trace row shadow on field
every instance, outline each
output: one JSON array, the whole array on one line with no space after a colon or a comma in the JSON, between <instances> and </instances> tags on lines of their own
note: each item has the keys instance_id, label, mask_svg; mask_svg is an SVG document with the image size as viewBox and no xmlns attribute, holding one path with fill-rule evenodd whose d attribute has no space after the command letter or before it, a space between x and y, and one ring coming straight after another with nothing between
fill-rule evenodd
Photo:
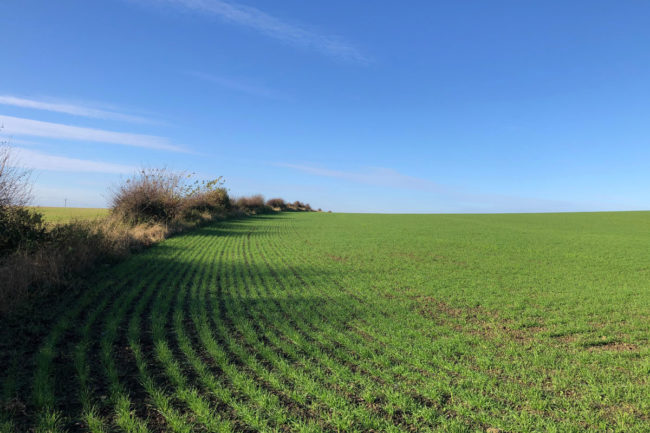
<instances>
[{"instance_id":1,"label":"row shadow on field","mask_svg":"<svg viewBox=\"0 0 650 433\"><path fill-rule=\"evenodd\" d=\"M326 311L338 325L372 321L370 315L389 312L425 327L449 333L450 367L458 376L441 374L441 381L449 379L449 389L456 387L455 378L472 377L481 387L464 382L468 394L478 391L475 410L498 411L524 412L538 423L556 412L542 405L544 411L519 402L516 395L505 396L486 388L507 384L520 375L510 372L502 377L495 377L485 369L499 367L492 359L471 360L471 349L478 348L503 361L491 342L495 338L524 362L529 354L520 345L533 347L531 336L524 332L509 333L502 329L503 321L479 309L458 309L432 298L416 297L414 301L416 317L407 317L409 312L400 306L405 297L395 299L382 311L373 310L378 304L367 305L336 282L341 275L319 260L275 260L272 266L263 258L251 259L257 244L266 244L269 232L256 227L255 220L242 220L212 226L174 238L122 264L102 270L89 282L89 287L124 285L102 308L97 323L101 324L116 305L120 293L152 288L149 299L139 307L136 303L146 295L138 294L126 305L111 348L119 378L126 388L135 414L150 421L152 431L166 431L170 424L152 402L151 391L146 389L129 336L129 317L142 317L138 331L139 349L155 388L168 392L176 387L158 359L154 323L163 324L171 352L192 386L201 381L174 338L174 308L157 308L154 300L159 294L194 293L212 270L215 278L196 304L184 299L180 310L184 315L182 325L192 346L217 380L226 375L224 366L211 365L201 347L200 327L189 317L194 309L205 308L212 330L223 328L217 342L234 368L255 379L253 383L276 400L280 415L294 418L268 426L255 426L255 412L248 419L241 415L247 407L232 408L219 402L209 401L209 405L228 419L235 431L272 431L274 427L286 427L298 419L318 419L325 431L348 431L329 420L322 421L330 407L316 413L308 402L298 403L288 397L291 391L277 392L282 382L272 383L277 366L285 362L298 371L306 365L321 365L322 359L314 359L313 354L327 347L309 329L318 329L325 319L316 313ZM32 400L32 384L38 351L58 317L74 306L84 289L80 289L40 303L31 316L23 316L1 331L2 365L15 365L7 375L0 371L0 378L17 382L12 395L4 395L3 407L21 432L33 426L39 410ZM66 329L52 361L57 410L66 429L76 432L85 428L78 420L82 410L73 355L80 341L79 329L89 313L83 313ZM363 399L356 395L345 395L336 386L345 385L328 382L326 371L313 371L316 384L325 383L325 392L348 401L352 408L373 419L369 421L360 416L353 421L355 429L366 432L376 418L390 427L413 427L414 413L401 409L389 414L385 412L386 400ZM397 392L404 384L386 383L387 394L410 401L415 408L449 419L458 419L473 431L485 431L491 425L478 422L476 414L458 414L468 396L453 400L448 389L441 389L437 399L425 399L421 394L432 390L420 388L407 395ZM110 385L102 369L99 340L108 332L99 325L92 329L88 357L92 399L97 402L99 416L107 420L114 416L107 401ZM278 341L268 340L266 330L276 327L294 329L297 337L315 343L309 359L297 359ZM357 360L333 347L331 357L356 375L354 380L370 390L383 372L363 378L366 372L354 362L373 367L374 359ZM422 356L422 371L415 371L413 378L424 377L430 385L437 383L429 375L438 374ZM210 250L220 238L229 239L228 253L220 255ZM249 338L237 320L239 315L249 321L254 336ZM563 399L550 391L539 399L561 404ZM316 280L325 293L321 296L306 288ZM395 355L395 359L404 363L404 373L412 369L406 356ZM284 216L260 216L259 221L288 218ZM277 355L277 364L267 366L264 356L271 358ZM183 407L176 394L171 400L172 407ZM386 376L399 378L398 374L386 370ZM265 355L256 351L267 347L271 350ZM301 280L302 275L310 275L311 283ZM521 388L533 388L531 384L522 381ZM163 279L155 280L158 272L166 274ZM280 377L293 377L288 369ZM249 361L262 369L255 372ZM268 369L270 375L263 378L263 369ZM275 254L272 247L262 254ZM550 422L560 422L561 414ZM451 399L457 408L449 409ZM311 349L297 347L297 352ZM484 417L498 417L487 412ZM259 338L259 347L252 342ZM237 341L233 347L230 338Z\"/></svg>"},{"instance_id":2,"label":"row shadow on field","mask_svg":"<svg viewBox=\"0 0 650 433\"><path fill-rule=\"evenodd\" d=\"M77 302L83 291L99 285L109 286L123 284L120 291L129 292L151 277L151 270L195 268L192 272L199 273L216 264L209 261L197 265L193 257L180 254L187 249L186 243L165 242L133 259L143 262L142 268L128 274L124 271L130 268L128 262L101 269L84 284L63 293L48 296L34 303L30 309L2 320L0 332L0 364L13 367L0 374L3 381L1 388L9 381L14 382L15 391L2 396L0 421L8 417L18 431L31 430L40 410L32 400L32 382L37 364L37 355L49 333L60 317ZM224 311L225 305L237 305L242 312L257 311L267 323L255 323L253 327L272 326L278 315L266 317L266 310L277 309L279 299L284 309L289 309L304 320L303 327L315 326L310 322L310 314L329 302L329 311L336 309L333 315L351 321L362 318L366 311L346 302L343 294L336 295L338 301L332 303L333 296L324 297L301 293L300 284L284 284L299 275L308 274L329 277L329 271L316 265L311 266L294 264L290 267L261 265L249 262L241 257L220 257L220 269L245 268L247 273L261 281L282 282L274 287L272 294L259 292L260 288L249 282L235 293L211 287L214 303L210 308L217 321L222 320L226 326L232 328L230 313ZM82 312L78 325L66 329L52 361L52 375L55 380L56 410L64 428L70 431L83 431L87 426L78 420L83 408L78 396L79 388L74 362L74 351L80 340L79 329L86 317ZM114 356L119 369L120 380L125 384L139 415L156 420L161 417L144 408L151 405L139 376L137 363L128 347L127 336L127 319L118 326L118 336L114 346ZM193 238L220 237L251 239L263 235L245 223L235 221L202 229L182 236L184 241L191 242ZM147 358L154 358L154 344L151 338L151 323L163 322L170 328L172 319L169 311L155 311L150 300L141 314L144 324L142 328L142 351ZM110 385L102 375L98 341L106 331L92 329L94 349L89 352L89 363L93 378L93 394L102 402L106 400ZM171 386L163 371L154 368L153 376L162 388ZM173 291L189 291L194 282L189 277L184 284L173 283ZM114 305L114 298L105 305L103 311L108 312ZM162 289L166 282L161 281L156 289ZM129 306L127 316L133 312L134 306ZM235 364L240 362L232 352ZM160 428L164 432L163 422Z\"/></svg>"}]
</instances>

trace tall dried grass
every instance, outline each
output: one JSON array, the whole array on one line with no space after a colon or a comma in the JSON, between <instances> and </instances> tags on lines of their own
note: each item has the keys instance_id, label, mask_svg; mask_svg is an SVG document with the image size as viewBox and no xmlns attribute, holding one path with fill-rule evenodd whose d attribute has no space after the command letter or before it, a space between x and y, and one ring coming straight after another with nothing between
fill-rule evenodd
<instances>
[{"instance_id":1,"label":"tall dried grass","mask_svg":"<svg viewBox=\"0 0 650 433\"><path fill-rule=\"evenodd\" d=\"M77 221L48 227L47 238L36 246L25 246L4 257L0 262L0 314L11 311L31 297L40 295L57 287L63 287L77 276L83 275L100 263L111 263L121 260L132 253L143 249L168 237L170 233L169 227L162 224L147 224L129 225L115 218L107 218L93 221Z\"/></svg>"}]
</instances>

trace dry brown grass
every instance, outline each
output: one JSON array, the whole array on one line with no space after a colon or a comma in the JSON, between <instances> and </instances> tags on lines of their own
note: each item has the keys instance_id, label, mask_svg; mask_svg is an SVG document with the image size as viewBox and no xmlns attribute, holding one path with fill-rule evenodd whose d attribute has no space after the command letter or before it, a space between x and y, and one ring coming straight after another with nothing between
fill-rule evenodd
<instances>
[{"instance_id":1,"label":"dry brown grass","mask_svg":"<svg viewBox=\"0 0 650 433\"><path fill-rule=\"evenodd\" d=\"M0 262L0 314L9 312L29 299L57 287L63 287L74 277L85 273L92 269L99 263L113 262L123 259L133 252L141 250L168 237L172 232L169 227L163 224L142 224L131 226L115 218L107 218L93 221L78 221L49 227L47 241L32 249L23 248L3 258Z\"/></svg>"},{"instance_id":2,"label":"dry brown grass","mask_svg":"<svg viewBox=\"0 0 650 433\"><path fill-rule=\"evenodd\" d=\"M142 250L175 234L189 230L229 216L228 214L195 211L190 219L172 221L170 224L160 222L144 223L133 225L116 216L93 220L82 220L61 224L52 224L47 227L47 239L33 248L22 248L0 260L0 315L9 312L32 297L37 296L58 287L63 288L75 277L88 272L101 263L112 263L123 259L133 253Z\"/></svg>"}]
</instances>

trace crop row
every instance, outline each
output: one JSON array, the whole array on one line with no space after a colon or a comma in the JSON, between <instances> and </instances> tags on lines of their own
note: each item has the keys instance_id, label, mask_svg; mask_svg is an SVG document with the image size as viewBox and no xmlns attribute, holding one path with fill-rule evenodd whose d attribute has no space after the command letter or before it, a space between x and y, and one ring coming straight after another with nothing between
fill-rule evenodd
<instances>
[{"instance_id":1,"label":"crop row","mask_svg":"<svg viewBox=\"0 0 650 433\"><path fill-rule=\"evenodd\" d=\"M33 372L26 382L5 381L3 395L30 393L24 412L5 419L4 429L29 429L41 432L85 431L172 432L286 431L305 432L334 431L478 431L507 427L521 430L570 431L580 428L594 428L611 421L591 408L587 393L581 393L589 384L555 383L553 387L540 385L550 373L535 363L524 343L501 338L491 341L464 328L448 313L439 310L434 320L363 288L366 275L329 257L303 235L292 218L260 218L208 227L170 240L115 268L112 274L103 276L59 317L35 355ZM526 372L506 365L514 359L527 367ZM559 390L573 390L571 401Z\"/></svg>"}]
</instances>

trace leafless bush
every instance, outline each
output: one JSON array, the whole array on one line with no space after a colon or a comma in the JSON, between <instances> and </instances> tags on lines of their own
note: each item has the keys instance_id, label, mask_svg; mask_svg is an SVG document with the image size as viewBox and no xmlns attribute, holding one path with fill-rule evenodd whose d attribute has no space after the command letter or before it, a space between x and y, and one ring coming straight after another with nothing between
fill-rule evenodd
<instances>
[{"instance_id":1,"label":"leafless bush","mask_svg":"<svg viewBox=\"0 0 650 433\"><path fill-rule=\"evenodd\" d=\"M191 181L192 175L185 172L175 172L165 169L143 169L114 189L111 201L111 209L113 214L130 223L160 222L170 224L177 223L181 224L186 220L205 219L204 214L223 214L230 206L230 200L221 177L208 181Z\"/></svg>"},{"instance_id":2,"label":"leafless bush","mask_svg":"<svg viewBox=\"0 0 650 433\"><path fill-rule=\"evenodd\" d=\"M261 195L254 195L247 197L240 197L235 200L235 206L241 210L245 212L249 212L257 214L269 212L271 210L265 203L264 197Z\"/></svg>"},{"instance_id":3,"label":"leafless bush","mask_svg":"<svg viewBox=\"0 0 650 433\"><path fill-rule=\"evenodd\" d=\"M274 198L267 200L266 205L274 209L281 210L285 210L287 206L287 205L284 199L280 198Z\"/></svg>"},{"instance_id":4,"label":"leafless bush","mask_svg":"<svg viewBox=\"0 0 650 433\"><path fill-rule=\"evenodd\" d=\"M294 211L304 212L308 212L313 211L313 210L310 205L299 201L294 202L287 205L287 210Z\"/></svg>"},{"instance_id":5,"label":"leafless bush","mask_svg":"<svg viewBox=\"0 0 650 433\"><path fill-rule=\"evenodd\" d=\"M206 213L223 215L231 206L230 199L226 189L223 186L224 182L221 176L210 181L194 182L190 188L186 190L183 199L183 218L190 218L193 216Z\"/></svg>"},{"instance_id":6,"label":"leafless bush","mask_svg":"<svg viewBox=\"0 0 650 433\"><path fill-rule=\"evenodd\" d=\"M178 173L164 169L142 169L113 190L111 200L111 212L126 221L134 224L148 222L170 222L179 215L182 205L183 195L187 186L188 175L184 173Z\"/></svg>"},{"instance_id":7,"label":"leafless bush","mask_svg":"<svg viewBox=\"0 0 650 433\"><path fill-rule=\"evenodd\" d=\"M29 180L29 171L16 167L14 158L11 152L11 148L5 143L0 143L0 208L5 208L9 206L23 206L29 203L32 197L32 189Z\"/></svg>"},{"instance_id":8,"label":"leafless bush","mask_svg":"<svg viewBox=\"0 0 650 433\"><path fill-rule=\"evenodd\" d=\"M11 148L5 143L0 143L0 258L20 248L27 248L44 238L45 230L42 218L39 214L24 207L31 200L31 185L29 181L29 172L19 168L15 165Z\"/></svg>"}]
</instances>

